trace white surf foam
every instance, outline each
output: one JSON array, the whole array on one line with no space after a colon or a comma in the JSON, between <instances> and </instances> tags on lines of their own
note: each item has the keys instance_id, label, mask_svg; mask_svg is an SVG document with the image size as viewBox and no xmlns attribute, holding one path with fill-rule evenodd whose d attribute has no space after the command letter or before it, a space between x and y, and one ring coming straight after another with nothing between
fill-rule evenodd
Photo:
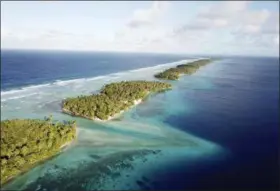
<instances>
[{"instance_id":1,"label":"white surf foam","mask_svg":"<svg viewBox=\"0 0 280 191\"><path fill-rule=\"evenodd\" d=\"M52 83L48 83L46 84L34 85L25 87L24 89L28 90L29 89L33 89L45 87L52 85L50 84Z\"/></svg>"},{"instance_id":2,"label":"white surf foam","mask_svg":"<svg viewBox=\"0 0 280 191\"><path fill-rule=\"evenodd\" d=\"M69 84L76 83L87 80L85 78L81 78L81 79L66 80L57 80L52 84L55 85L61 86Z\"/></svg>"},{"instance_id":3,"label":"white surf foam","mask_svg":"<svg viewBox=\"0 0 280 191\"><path fill-rule=\"evenodd\" d=\"M140 73L146 71L150 74L155 73L170 67L180 64L197 60L204 58L199 58L197 59L187 59L169 63L162 64L154 66L149 67L141 68L125 71L123 71L106 75L103 75L90 78L85 78L66 80L57 80L53 83L49 83L37 85L29 86L18 89L11 90L5 91L1 91L1 102L4 102L8 100L17 99L37 94L40 90L44 91L46 87L50 90L53 90L53 88L63 91L63 90L59 88L64 87L73 88L77 91L82 91L86 90L81 88L83 88L83 83L88 82L96 82L103 83L103 84L109 81L116 80L130 80L131 78L135 78L140 77L145 79L145 77L147 73ZM92 89L94 85L95 87L99 86L95 84L88 84L91 85L90 89ZM139 73L138 76L133 74L136 74ZM85 88L89 89L87 88L89 87L84 87ZM47 94L50 95L50 93ZM74 87L72 86L75 85Z\"/></svg>"},{"instance_id":4,"label":"white surf foam","mask_svg":"<svg viewBox=\"0 0 280 191\"><path fill-rule=\"evenodd\" d=\"M105 74L104 76L99 76L91 78L87 78L86 81L90 81L95 80L102 79L106 78Z\"/></svg>"},{"instance_id":5,"label":"white surf foam","mask_svg":"<svg viewBox=\"0 0 280 191\"><path fill-rule=\"evenodd\" d=\"M27 97L38 94L39 93L32 93L28 94L22 95L12 97L8 97L3 99L1 97L1 102L4 101L16 99L18 99L22 98Z\"/></svg>"}]
</instances>

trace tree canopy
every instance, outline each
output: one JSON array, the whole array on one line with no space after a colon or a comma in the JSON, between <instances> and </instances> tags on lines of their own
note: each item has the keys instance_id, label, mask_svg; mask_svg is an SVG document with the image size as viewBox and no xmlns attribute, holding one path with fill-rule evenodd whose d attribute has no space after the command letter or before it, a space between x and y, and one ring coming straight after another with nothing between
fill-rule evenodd
<instances>
[{"instance_id":1,"label":"tree canopy","mask_svg":"<svg viewBox=\"0 0 280 191\"><path fill-rule=\"evenodd\" d=\"M28 169L38 162L48 158L53 155L60 151L61 146L73 140L76 136L76 128L75 121L53 122L50 116L44 120L34 119L17 119L7 120L1 121L1 185L7 181L11 178Z\"/></svg>"},{"instance_id":2,"label":"tree canopy","mask_svg":"<svg viewBox=\"0 0 280 191\"><path fill-rule=\"evenodd\" d=\"M155 77L160 79L175 80L179 79L180 75L183 74L187 74L189 75L195 73L201 66L205 66L206 65L212 61L211 59L202 59L190 63L178 65L174 68L170 68L166 70L155 75Z\"/></svg>"},{"instance_id":3,"label":"tree canopy","mask_svg":"<svg viewBox=\"0 0 280 191\"><path fill-rule=\"evenodd\" d=\"M125 81L108 84L104 86L101 90L99 94L95 94L86 96L80 96L73 98L68 98L63 101L62 107L64 112L66 113L91 119L100 119L105 120L123 110L124 110L133 105L135 100L142 99L152 92L159 92L171 88L171 85L167 83L154 81Z\"/></svg>"}]
</instances>

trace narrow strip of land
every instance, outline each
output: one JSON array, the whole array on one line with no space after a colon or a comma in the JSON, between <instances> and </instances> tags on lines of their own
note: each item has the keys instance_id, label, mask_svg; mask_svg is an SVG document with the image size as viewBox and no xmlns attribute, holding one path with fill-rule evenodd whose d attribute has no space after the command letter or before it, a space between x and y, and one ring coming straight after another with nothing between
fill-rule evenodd
<instances>
[{"instance_id":1,"label":"narrow strip of land","mask_svg":"<svg viewBox=\"0 0 280 191\"><path fill-rule=\"evenodd\" d=\"M202 66L204 66L208 64L213 60L211 59L203 59L195 61L194 61L190 63L184 64L179 65L173 68L170 68L164 71L157 74L155 74L155 77L159 79L174 80L178 80L180 76L180 75L185 74L189 75L194 73Z\"/></svg>"},{"instance_id":2,"label":"narrow strip of land","mask_svg":"<svg viewBox=\"0 0 280 191\"><path fill-rule=\"evenodd\" d=\"M123 81L121 82L113 83L105 85L99 94L96 94L84 96L80 96L73 98L68 98L63 101L62 106L62 111L70 115L82 117L93 120L109 120L115 117L119 114L131 107L135 105L140 103L145 97L152 93L160 92L166 90L171 89L171 85L167 83L163 82L151 81Z\"/></svg>"}]
</instances>

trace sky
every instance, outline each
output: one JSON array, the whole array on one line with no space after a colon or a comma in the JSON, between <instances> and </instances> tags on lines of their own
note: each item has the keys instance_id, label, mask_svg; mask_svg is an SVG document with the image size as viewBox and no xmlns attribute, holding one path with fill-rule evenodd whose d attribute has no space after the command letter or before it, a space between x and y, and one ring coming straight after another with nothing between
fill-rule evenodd
<instances>
[{"instance_id":1,"label":"sky","mask_svg":"<svg viewBox=\"0 0 280 191\"><path fill-rule=\"evenodd\" d=\"M36 49L94 51L148 52L163 53L194 54L243 55L274 56L279 56L279 1L153 1L68 1L1 1L1 49Z\"/></svg>"}]
</instances>

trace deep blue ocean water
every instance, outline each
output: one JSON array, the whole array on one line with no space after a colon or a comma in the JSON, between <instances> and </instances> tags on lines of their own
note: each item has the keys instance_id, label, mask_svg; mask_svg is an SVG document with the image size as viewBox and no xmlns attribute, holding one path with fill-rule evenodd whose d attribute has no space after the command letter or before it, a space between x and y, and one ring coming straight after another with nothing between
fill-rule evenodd
<instances>
[{"instance_id":1,"label":"deep blue ocean water","mask_svg":"<svg viewBox=\"0 0 280 191\"><path fill-rule=\"evenodd\" d=\"M31 85L54 82L57 80L66 80L99 76L113 73L152 66L181 60L187 57L185 56L154 54L140 54L132 53L128 54L122 53L92 52L78 52L56 51L21 51L1 50L1 90L10 89ZM191 58L189 55L187 58Z\"/></svg>"},{"instance_id":2,"label":"deep blue ocean water","mask_svg":"<svg viewBox=\"0 0 280 191\"><path fill-rule=\"evenodd\" d=\"M191 76L182 77L177 83L176 88L180 88L180 95L182 99L182 105L191 103L194 107L191 112L180 112L164 116L163 122L175 128L220 145L230 151L232 155L224 160L218 160L206 158L198 160L190 166L185 160L165 166L165 171L158 171L153 184L153 189L217 189L228 190L232 189L275 190L279 188L279 96L279 58L226 57L225 57L224 61L214 64L207 71ZM139 68L143 68L190 58L195 58L195 56L184 56L156 54L97 53L68 52L14 51L1 51L1 92L33 85L52 83L63 80L100 76ZM198 84L209 82L212 88L205 89L205 83L201 90Z\"/></svg>"},{"instance_id":3,"label":"deep blue ocean water","mask_svg":"<svg viewBox=\"0 0 280 191\"><path fill-rule=\"evenodd\" d=\"M233 157L219 163L200 161L194 166L193 170L181 171L185 168L183 164L174 165L171 171L167 174L159 175L161 181L156 188L182 189L180 188L218 189L225 190L229 189L278 190L280 177L279 172L279 107L279 58L232 58L229 62L224 65L222 71L217 76L211 77L213 82L216 87L214 91L197 91L185 90L185 99L196 104L196 112L189 115L179 115L167 117L166 121L173 126L219 144L227 148L233 153ZM168 184L164 184L163 180L168 180ZM192 177L187 179L184 177Z\"/></svg>"}]
</instances>

